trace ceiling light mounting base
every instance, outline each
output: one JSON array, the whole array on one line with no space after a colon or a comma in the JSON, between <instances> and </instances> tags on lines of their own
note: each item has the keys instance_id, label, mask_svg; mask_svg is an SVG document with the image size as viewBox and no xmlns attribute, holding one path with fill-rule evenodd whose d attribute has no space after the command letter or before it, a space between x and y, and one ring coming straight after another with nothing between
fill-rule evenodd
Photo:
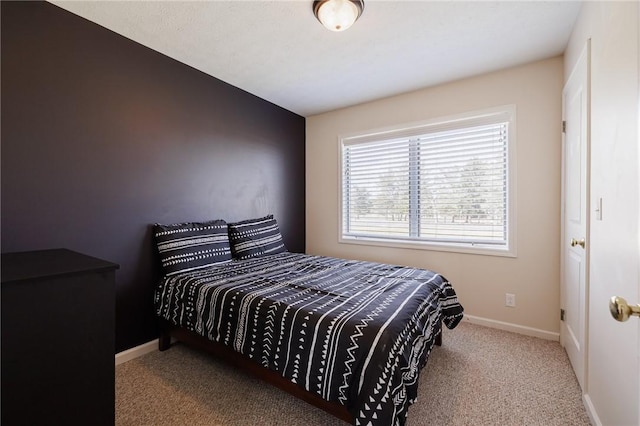
<instances>
[{"instance_id":1,"label":"ceiling light mounting base","mask_svg":"<svg viewBox=\"0 0 640 426\"><path fill-rule=\"evenodd\" d=\"M343 31L351 27L356 20L360 17L364 9L364 0L315 0L313 3L313 12L317 19L329 30L338 32Z\"/></svg>"}]
</instances>

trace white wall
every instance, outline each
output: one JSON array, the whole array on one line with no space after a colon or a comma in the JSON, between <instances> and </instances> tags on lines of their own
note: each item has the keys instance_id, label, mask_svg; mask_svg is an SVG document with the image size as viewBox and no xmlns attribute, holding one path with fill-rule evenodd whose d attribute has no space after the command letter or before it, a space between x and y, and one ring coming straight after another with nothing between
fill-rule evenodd
<instances>
[{"instance_id":1,"label":"white wall","mask_svg":"<svg viewBox=\"0 0 640 426\"><path fill-rule=\"evenodd\" d=\"M639 405L640 395L640 348L638 319L631 319L625 323L617 323L611 318L607 306L610 297L616 295L624 297L631 303L640 303L639 276L640 259L638 222L640 217L638 132L639 56L639 14L637 2L585 2L571 37L565 56L565 76L569 75L587 39L591 38L591 185L592 213L597 199L603 198L603 220L591 219L589 248L590 252L590 285L588 293L588 368L585 400L596 424L613 425L640 425Z\"/></svg>"},{"instance_id":2,"label":"white wall","mask_svg":"<svg viewBox=\"0 0 640 426\"><path fill-rule=\"evenodd\" d=\"M557 57L509 69L310 117L306 121L306 253L400 264L431 269L441 273L452 282L467 314L496 321L500 321L551 333L559 333L559 287L561 116L561 95L563 83L563 58ZM423 250L373 247L338 243L338 135L451 115L507 104L516 104L517 114L517 258L462 254ZM506 308L504 304L506 292L516 294L517 308Z\"/></svg>"}]
</instances>

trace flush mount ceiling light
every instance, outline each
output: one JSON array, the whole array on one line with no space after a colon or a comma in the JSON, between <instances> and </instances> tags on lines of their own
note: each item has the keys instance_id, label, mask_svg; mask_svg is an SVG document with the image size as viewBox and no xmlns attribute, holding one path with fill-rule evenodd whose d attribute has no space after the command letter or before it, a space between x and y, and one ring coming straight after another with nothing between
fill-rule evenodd
<instances>
[{"instance_id":1,"label":"flush mount ceiling light","mask_svg":"<svg viewBox=\"0 0 640 426\"><path fill-rule=\"evenodd\" d=\"M313 2L313 12L317 19L328 29L332 31L343 31L349 28L361 15L364 8L364 0L317 0Z\"/></svg>"}]
</instances>

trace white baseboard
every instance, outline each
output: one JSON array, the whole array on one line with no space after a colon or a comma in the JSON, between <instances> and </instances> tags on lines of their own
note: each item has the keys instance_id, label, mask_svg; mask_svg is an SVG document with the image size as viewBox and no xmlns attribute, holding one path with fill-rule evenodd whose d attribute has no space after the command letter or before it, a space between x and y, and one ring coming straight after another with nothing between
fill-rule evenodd
<instances>
[{"instance_id":1,"label":"white baseboard","mask_svg":"<svg viewBox=\"0 0 640 426\"><path fill-rule=\"evenodd\" d=\"M584 393L583 398L583 402L584 406L592 424L593 425L598 426L602 426L602 423L599 418L594 407L589 395Z\"/></svg>"},{"instance_id":2,"label":"white baseboard","mask_svg":"<svg viewBox=\"0 0 640 426\"><path fill-rule=\"evenodd\" d=\"M526 335L555 341L559 341L559 333L556 333L529 327L484 318L465 314L463 317L463 321L491 328L499 329ZM154 340L116 354L115 357L115 366L146 354L157 350L158 346L158 339Z\"/></svg>"},{"instance_id":3,"label":"white baseboard","mask_svg":"<svg viewBox=\"0 0 640 426\"><path fill-rule=\"evenodd\" d=\"M127 350L120 352L115 355L115 365L118 365L136 358L151 352L158 350L158 339L154 340Z\"/></svg>"},{"instance_id":4,"label":"white baseboard","mask_svg":"<svg viewBox=\"0 0 640 426\"><path fill-rule=\"evenodd\" d=\"M530 327L504 322L480 317L464 314L463 321L491 328L495 328L520 334L531 336L554 341L559 341L559 333L547 331Z\"/></svg>"}]
</instances>

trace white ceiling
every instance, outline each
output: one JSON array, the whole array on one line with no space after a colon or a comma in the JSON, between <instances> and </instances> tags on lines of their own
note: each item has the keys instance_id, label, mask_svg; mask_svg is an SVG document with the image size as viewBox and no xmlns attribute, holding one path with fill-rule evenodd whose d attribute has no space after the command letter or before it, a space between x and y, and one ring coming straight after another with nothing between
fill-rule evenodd
<instances>
[{"instance_id":1,"label":"white ceiling","mask_svg":"<svg viewBox=\"0 0 640 426\"><path fill-rule=\"evenodd\" d=\"M126 37L300 115L307 116L562 54L566 46L581 6L579 1L396 1L366 0L363 15L349 30L338 33L325 30L312 14L312 0L268 1L52 1L57 5Z\"/></svg>"}]
</instances>

